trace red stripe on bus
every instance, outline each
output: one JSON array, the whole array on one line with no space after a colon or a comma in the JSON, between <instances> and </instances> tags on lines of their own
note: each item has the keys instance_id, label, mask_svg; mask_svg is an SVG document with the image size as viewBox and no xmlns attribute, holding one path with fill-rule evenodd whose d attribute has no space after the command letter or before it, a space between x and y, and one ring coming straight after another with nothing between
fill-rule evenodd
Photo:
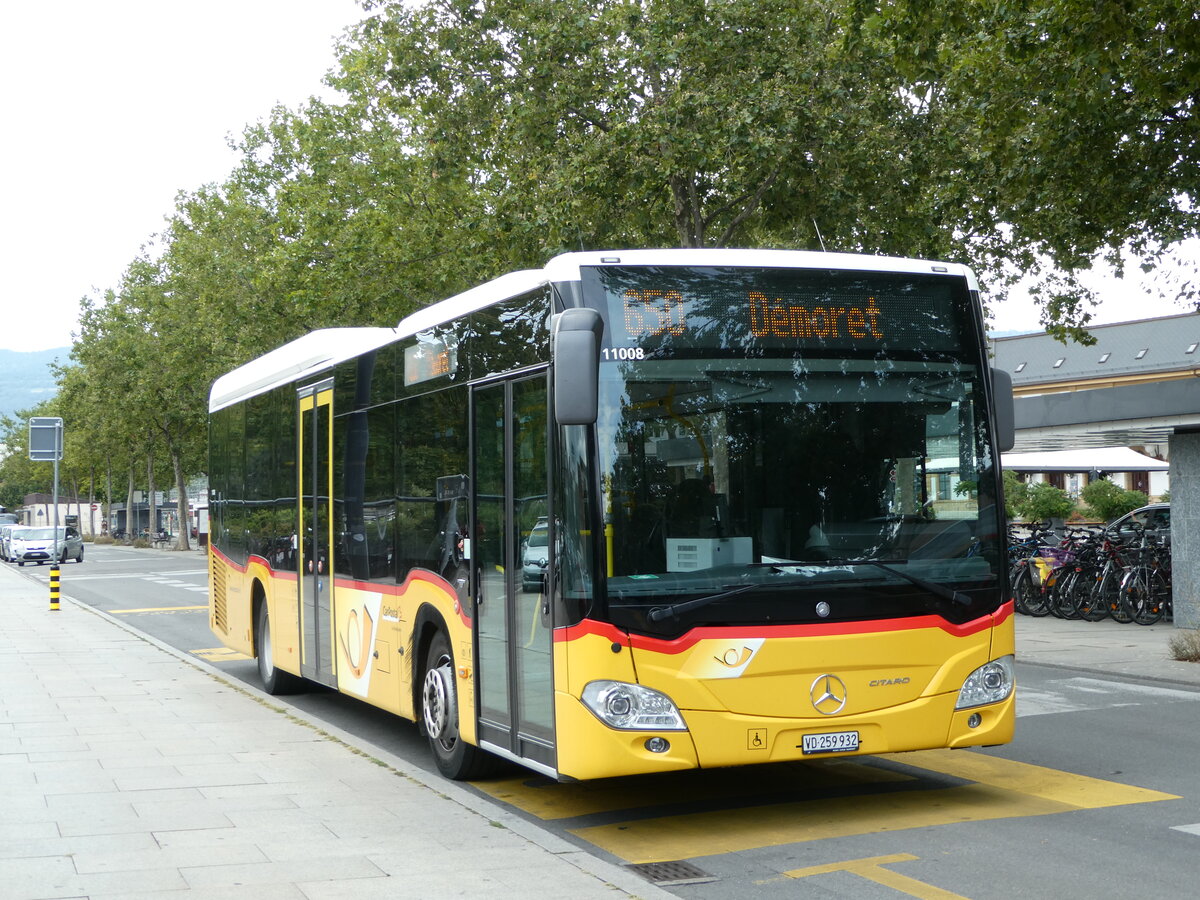
<instances>
[{"instance_id":1,"label":"red stripe on bus","mask_svg":"<svg viewBox=\"0 0 1200 900\"><path fill-rule=\"evenodd\" d=\"M561 642L573 641L588 635L596 635L621 644L629 643L632 647L667 654L675 654L687 651L702 640L721 639L816 637L908 631L938 628L956 637L966 637L994 627L1012 615L1014 605L1008 601L995 612L960 625L954 625L935 615L881 620L803 625L698 627L675 639L669 640L627 633L610 624L587 619L576 625L554 630L554 640Z\"/></svg>"},{"instance_id":2,"label":"red stripe on bus","mask_svg":"<svg viewBox=\"0 0 1200 900\"><path fill-rule=\"evenodd\" d=\"M334 578L334 587L374 592L392 596L404 596L412 582L418 581L430 584L444 592L453 601L455 612L466 626L471 626L472 620L463 608L457 597L457 591L442 577L428 570L412 569L402 584L380 583L338 578ZM250 562L258 563L267 570L271 578L284 581L298 581L298 574L293 571L278 571L273 568L266 558L256 555L250 556L247 565L237 564L220 551L213 547L212 553L218 557L229 567L244 575L248 572Z\"/></svg>"}]
</instances>

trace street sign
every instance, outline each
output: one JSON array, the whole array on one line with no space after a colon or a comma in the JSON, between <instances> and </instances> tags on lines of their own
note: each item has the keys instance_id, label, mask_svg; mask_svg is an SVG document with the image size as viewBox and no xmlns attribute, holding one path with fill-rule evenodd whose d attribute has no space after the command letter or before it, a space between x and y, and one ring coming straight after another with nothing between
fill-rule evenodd
<instances>
[{"instance_id":1,"label":"street sign","mask_svg":"<svg viewBox=\"0 0 1200 900\"><path fill-rule=\"evenodd\" d=\"M61 417L31 417L29 421L29 460L34 461L52 461L56 462L62 460L63 436L63 421Z\"/></svg>"}]
</instances>

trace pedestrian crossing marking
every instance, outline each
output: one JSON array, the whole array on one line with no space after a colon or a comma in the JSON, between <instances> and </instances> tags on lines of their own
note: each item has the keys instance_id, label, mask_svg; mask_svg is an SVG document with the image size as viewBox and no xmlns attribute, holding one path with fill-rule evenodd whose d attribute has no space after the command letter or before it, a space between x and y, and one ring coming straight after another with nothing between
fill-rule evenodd
<instances>
[{"instance_id":1,"label":"pedestrian crossing marking","mask_svg":"<svg viewBox=\"0 0 1200 900\"><path fill-rule=\"evenodd\" d=\"M1166 702L1187 701L1193 702L1200 701L1200 692L1170 688L1160 685L1152 686L1087 677L1074 677L1049 681L1037 689L1019 684L1016 695L1016 713L1018 718L1032 716L1097 710Z\"/></svg>"}]
</instances>

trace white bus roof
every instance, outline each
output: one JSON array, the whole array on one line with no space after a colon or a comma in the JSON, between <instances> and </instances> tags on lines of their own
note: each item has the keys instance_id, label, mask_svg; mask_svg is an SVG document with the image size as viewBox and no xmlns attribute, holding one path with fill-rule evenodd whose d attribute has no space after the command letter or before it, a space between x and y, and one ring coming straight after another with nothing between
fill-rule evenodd
<instances>
[{"instance_id":1,"label":"white bus roof","mask_svg":"<svg viewBox=\"0 0 1200 900\"><path fill-rule=\"evenodd\" d=\"M629 265L693 266L701 267L736 266L771 268L801 268L956 275L968 279L970 290L978 290L978 284L971 270L962 264L894 257L856 254L787 250L741 249L660 249L656 250L594 251L562 254L550 260L544 270L554 282L578 280L580 267L620 264Z\"/></svg>"},{"instance_id":2,"label":"white bus roof","mask_svg":"<svg viewBox=\"0 0 1200 900\"><path fill-rule=\"evenodd\" d=\"M328 370L339 363L553 282L579 281L582 267L612 265L711 266L739 266L769 268L803 268L955 275L966 279L970 290L979 290L972 270L959 264L880 256L805 251L725 249L660 249L574 252L555 256L542 269L514 271L410 314L394 328L337 328L316 330L271 351L216 379L210 392L209 411L214 412L275 388Z\"/></svg>"},{"instance_id":3,"label":"white bus roof","mask_svg":"<svg viewBox=\"0 0 1200 900\"><path fill-rule=\"evenodd\" d=\"M328 369L334 365L392 342L398 336L394 328L336 328L313 331L275 349L219 377L210 390L209 411L213 412L285 384Z\"/></svg>"}]
</instances>

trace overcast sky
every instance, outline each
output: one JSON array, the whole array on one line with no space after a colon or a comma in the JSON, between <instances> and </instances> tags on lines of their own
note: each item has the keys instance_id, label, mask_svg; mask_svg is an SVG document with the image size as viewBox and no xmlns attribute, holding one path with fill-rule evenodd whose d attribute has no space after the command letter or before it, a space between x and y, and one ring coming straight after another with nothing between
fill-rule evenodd
<instances>
[{"instance_id":1,"label":"overcast sky","mask_svg":"<svg viewBox=\"0 0 1200 900\"><path fill-rule=\"evenodd\" d=\"M320 80L333 67L335 37L363 16L355 0L57 0L45 3L0 0L0 109L5 121L0 149L0 169L6 181L0 206L0 349L35 350L71 345L81 297L112 287L145 242L162 229L178 192L223 179L237 163L226 137L267 116L277 102L293 107L324 90Z\"/></svg>"},{"instance_id":2,"label":"overcast sky","mask_svg":"<svg viewBox=\"0 0 1200 900\"><path fill-rule=\"evenodd\" d=\"M320 79L334 65L334 38L363 15L353 0L58 0L52 3L0 0L0 99L6 124L0 147L0 169L7 181L0 210L0 348L31 351L71 345L81 298L116 286L120 275L173 209L176 193L223 179L238 161L226 142L280 103L293 108L323 89ZM1119 321L1182 311L1129 283L1105 289L1104 321ZM992 326L1001 330L1033 330L1037 318L1028 304L1013 302L1001 309Z\"/></svg>"}]
</instances>

